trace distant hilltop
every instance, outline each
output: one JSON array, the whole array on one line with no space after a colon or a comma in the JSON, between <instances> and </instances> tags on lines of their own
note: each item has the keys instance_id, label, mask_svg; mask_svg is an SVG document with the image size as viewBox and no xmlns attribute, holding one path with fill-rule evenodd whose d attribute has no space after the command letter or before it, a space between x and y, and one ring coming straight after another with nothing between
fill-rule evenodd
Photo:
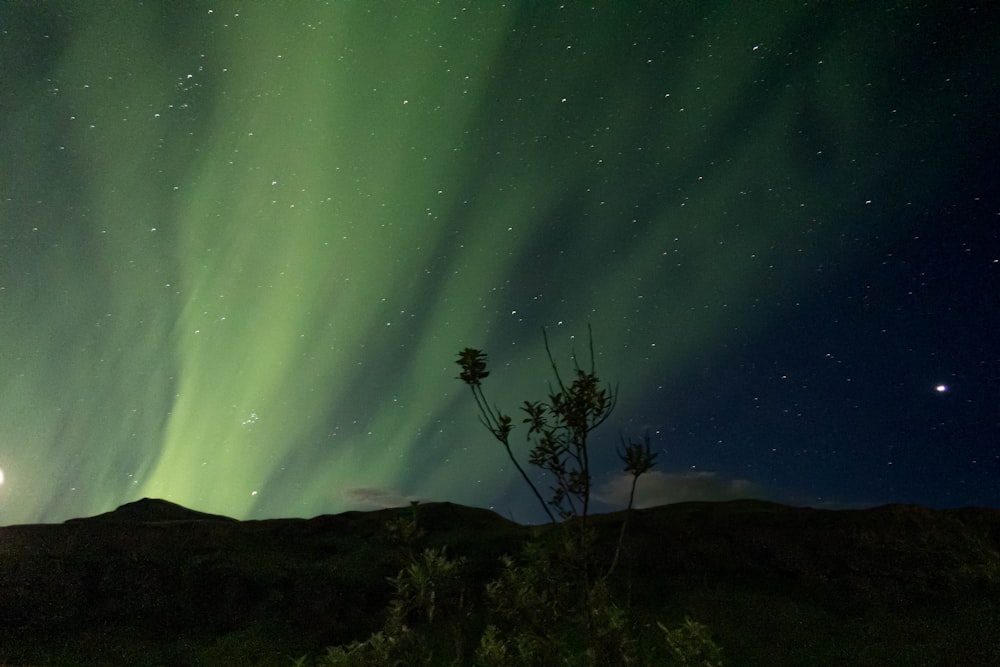
<instances>
[{"instance_id":1,"label":"distant hilltop","mask_svg":"<svg viewBox=\"0 0 1000 667\"><path fill-rule=\"evenodd\" d=\"M234 522L238 520L226 516L207 513L193 510L171 502L159 499L143 498L143 499L122 505L115 510L91 517L70 519L64 523L101 521L106 522L162 522L185 521L217 521Z\"/></svg>"}]
</instances>

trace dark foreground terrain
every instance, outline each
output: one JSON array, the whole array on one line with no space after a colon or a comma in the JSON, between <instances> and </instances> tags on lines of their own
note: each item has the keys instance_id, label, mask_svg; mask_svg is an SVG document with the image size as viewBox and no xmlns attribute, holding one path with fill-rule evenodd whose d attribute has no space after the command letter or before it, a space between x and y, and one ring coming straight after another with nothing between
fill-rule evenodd
<instances>
[{"instance_id":1,"label":"dark foreground terrain","mask_svg":"<svg viewBox=\"0 0 1000 667\"><path fill-rule=\"evenodd\" d=\"M448 555L467 557L470 588L477 590L497 572L499 555L517 552L534 531L487 511L444 503L364 513L355 512L314 518L242 522L196 512L160 500L141 500L100 516L58 524L0 527L0 665L290 665L292 657L320 654L325 646L362 638L380 626L391 591L386 579L400 568L400 548L386 529L392 520L416 514L427 546L448 545ZM1000 510L976 509L936 511L914 506L888 506L869 510L823 511L752 501L689 503L638 511L630 518L619 586L621 597L639 623L656 631L656 620L674 627L687 615L709 626L730 665L1000 665ZM612 549L624 513L592 517L607 548Z\"/></svg>"}]
</instances>

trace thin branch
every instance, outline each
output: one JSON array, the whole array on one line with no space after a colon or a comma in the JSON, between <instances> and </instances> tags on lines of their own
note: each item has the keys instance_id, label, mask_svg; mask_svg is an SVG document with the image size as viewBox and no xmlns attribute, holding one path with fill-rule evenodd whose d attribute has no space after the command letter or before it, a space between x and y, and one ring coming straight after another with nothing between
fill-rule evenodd
<instances>
[{"instance_id":1,"label":"thin branch","mask_svg":"<svg viewBox=\"0 0 1000 667\"><path fill-rule=\"evenodd\" d=\"M544 343L545 348L550 365L556 378L561 392L565 393L566 389L559 373L558 368L551 351L547 335L547 331L544 327L542 330Z\"/></svg>"},{"instance_id":2,"label":"thin branch","mask_svg":"<svg viewBox=\"0 0 1000 667\"><path fill-rule=\"evenodd\" d=\"M495 415L491 409L480 385L472 385L473 394L480 411L480 417L497 440L501 442L511 461L524 480L529 486L552 523L556 523L556 519L535 485L515 457L510 446L508 434L502 430L498 411Z\"/></svg>"}]
</instances>

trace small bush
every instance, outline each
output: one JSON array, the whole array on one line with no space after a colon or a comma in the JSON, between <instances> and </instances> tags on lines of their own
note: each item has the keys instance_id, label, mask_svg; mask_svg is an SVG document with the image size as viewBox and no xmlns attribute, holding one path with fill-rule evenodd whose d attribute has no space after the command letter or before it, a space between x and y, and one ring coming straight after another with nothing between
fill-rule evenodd
<instances>
[{"instance_id":1,"label":"small bush","mask_svg":"<svg viewBox=\"0 0 1000 667\"><path fill-rule=\"evenodd\" d=\"M659 665L657 647L640 647L627 610L615 602L611 582L623 545L627 519L622 526L614 552L602 561L595 552L595 536L587 522L592 484L589 446L591 432L607 420L616 405L617 391L603 386L595 372L591 337L589 370L581 368L574 357L573 381L565 384L545 339L545 345L555 382L547 401L525 401L522 407L530 448L529 463L547 473L554 482L547 503L513 452L510 439L514 426L512 417L487 402L482 383L489 375L486 353L469 347L459 352L460 378L471 390L482 423L503 448L553 524L559 520L560 539L529 541L520 558L502 557L500 574L485 586L485 626L474 643L466 640L473 636L463 559L449 557L444 548L416 550L423 533L418 525L416 504L411 518L390 525L388 530L403 555L403 568L390 581L395 591L383 629L361 642L328 649L324 663L332 667L394 667L398 665L466 665L468 655L478 667L595 667L599 665ZM688 619L675 630L663 627L667 654L674 664L689 667L719 667L722 653L705 626ZM656 458L647 435L641 442L622 442L618 454L633 482L628 507L630 513L637 479L653 467Z\"/></svg>"}]
</instances>

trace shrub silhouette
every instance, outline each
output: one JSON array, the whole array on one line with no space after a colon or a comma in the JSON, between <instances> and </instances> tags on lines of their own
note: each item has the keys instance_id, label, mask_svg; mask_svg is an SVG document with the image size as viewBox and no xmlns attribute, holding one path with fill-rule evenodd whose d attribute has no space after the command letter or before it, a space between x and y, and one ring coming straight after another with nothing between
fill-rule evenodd
<instances>
[{"instance_id":1,"label":"shrub silhouette","mask_svg":"<svg viewBox=\"0 0 1000 667\"><path fill-rule=\"evenodd\" d=\"M521 407L530 444L529 463L550 474L552 498L546 503L510 448L513 418L487 400L482 383L489 375L486 352L472 348L462 349L456 362L462 369L458 378L471 388L481 422L503 447L551 520L556 521L549 507L554 508L562 520L563 538L551 545L529 544L520 564L506 557L500 578L486 586L488 597L501 625L489 625L476 654L480 665L505 665L513 655L519 665L576 664L639 664L640 658L625 611L612 600L610 579L619 560L628 518L623 523L610 565L601 569L594 547L595 536L588 526L592 485L589 445L591 433L608 419L617 404L617 390L602 385L596 371L592 332L588 329L589 368L582 368L574 352L572 382L565 381L551 351L547 334L543 331L544 344L553 379L547 401L524 401ZM618 455L632 480L627 511L631 513L637 479L656 465L648 434L639 442L621 440ZM579 649L573 650L567 640L578 636Z\"/></svg>"},{"instance_id":2,"label":"shrub silhouette","mask_svg":"<svg viewBox=\"0 0 1000 667\"><path fill-rule=\"evenodd\" d=\"M596 536L588 524L592 483L589 446L591 433L608 419L617 402L617 390L602 385L595 371L592 333L589 337L589 369L580 366L574 353L572 381L564 381L543 331L546 352L554 379L546 401L525 401L521 407L531 448L527 460L552 478L551 497L546 501L516 457L509 439L514 428L513 418L488 402L482 384L489 375L486 352L467 347L458 354L459 379L470 387L482 424L501 445L553 524L556 531L539 529L518 558L503 556L499 576L485 586L486 611L475 615L471 609L463 559L450 557L443 548L418 550L417 544L422 538L416 503L410 517L387 527L404 554L402 569L390 581L395 591L383 629L366 640L328 649L324 664L334 667L389 667L399 665L476 665L480 667L524 667L675 664L714 667L721 665L720 650L704 626L688 619L684 625L671 631L663 626L665 646L641 647L626 609L614 602L612 577L618 564L638 478L656 465L648 434L639 442L620 439L618 455L632 480L628 505L613 554L596 554Z\"/></svg>"},{"instance_id":3,"label":"shrub silhouette","mask_svg":"<svg viewBox=\"0 0 1000 667\"><path fill-rule=\"evenodd\" d=\"M418 549L418 544L424 534L417 520L417 504L413 503L410 517L392 522L386 527L387 536L397 544L403 556L403 566L396 576L389 579L395 594L389 605L384 627L363 641L356 641L347 645L328 648L322 664L333 667L411 667L444 664L465 664L464 622L468 609L464 575L465 560L448 557L445 547Z\"/></svg>"}]
</instances>

